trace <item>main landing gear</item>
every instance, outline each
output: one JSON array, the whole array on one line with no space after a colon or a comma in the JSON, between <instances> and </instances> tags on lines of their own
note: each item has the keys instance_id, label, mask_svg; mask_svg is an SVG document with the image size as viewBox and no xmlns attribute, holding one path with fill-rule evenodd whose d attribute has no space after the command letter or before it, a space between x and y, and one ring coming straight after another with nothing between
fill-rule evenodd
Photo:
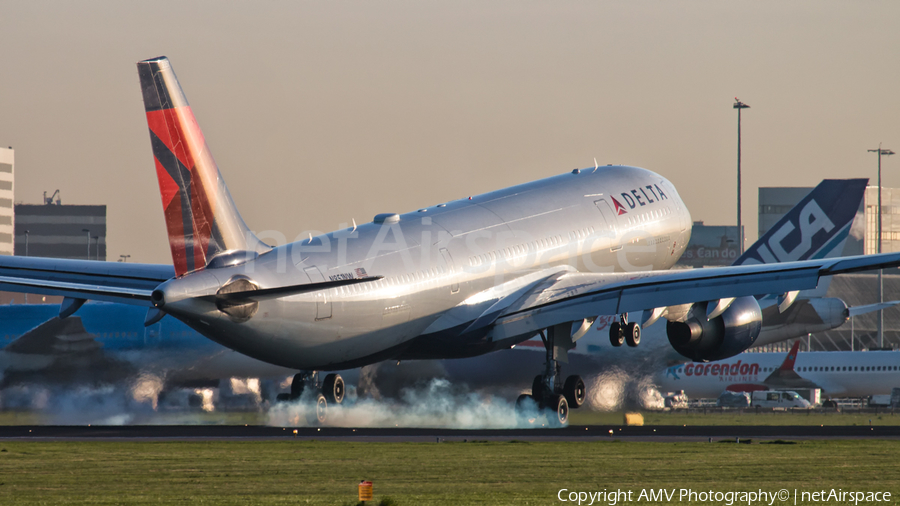
<instances>
[{"instance_id":1,"label":"main landing gear","mask_svg":"<svg viewBox=\"0 0 900 506\"><path fill-rule=\"evenodd\" d=\"M568 350L574 348L571 333L571 323L548 327L546 334L542 331L540 334L546 350L545 374L534 377L531 395L523 394L516 400L516 413L523 418L529 415L529 409L536 407L545 414L551 426L560 427L567 425L569 408L578 408L584 404L586 397L585 383L580 376L572 375L562 381L560 362L568 362L567 355Z\"/></svg>"},{"instance_id":2,"label":"main landing gear","mask_svg":"<svg viewBox=\"0 0 900 506\"><path fill-rule=\"evenodd\" d=\"M611 345L615 347L619 347L624 343L631 347L635 347L639 345L641 336L641 326L636 322L628 323L627 318L627 314L619 315L620 322L612 322L609 328L609 333Z\"/></svg>"},{"instance_id":3,"label":"main landing gear","mask_svg":"<svg viewBox=\"0 0 900 506\"><path fill-rule=\"evenodd\" d=\"M292 381L290 394L277 394L277 402L286 402L295 401L301 398L305 390L310 386L315 389L314 396L315 404L314 417L310 416L310 422L324 423L327 418L328 405L335 406L341 404L344 398L345 386L343 379L339 374L330 373L326 375L320 383L318 371L305 371L296 374Z\"/></svg>"}]
</instances>

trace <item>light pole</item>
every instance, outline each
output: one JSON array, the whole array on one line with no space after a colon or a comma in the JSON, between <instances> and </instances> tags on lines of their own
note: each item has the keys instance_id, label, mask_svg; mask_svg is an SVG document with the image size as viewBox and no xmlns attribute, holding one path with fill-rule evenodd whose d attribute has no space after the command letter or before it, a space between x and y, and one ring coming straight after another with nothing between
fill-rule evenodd
<instances>
[{"instance_id":1,"label":"light pole","mask_svg":"<svg viewBox=\"0 0 900 506\"><path fill-rule=\"evenodd\" d=\"M24 256L28 257L29 253L28 251L29 247L29 230L25 230L24 232L25 238L25 247Z\"/></svg>"},{"instance_id":2,"label":"light pole","mask_svg":"<svg viewBox=\"0 0 900 506\"><path fill-rule=\"evenodd\" d=\"M877 253L882 253L882 188L881 165L881 159L882 155L890 156L895 153L888 149L882 149L880 142L878 149L871 149L866 151L871 152L876 152L878 155L878 198L877 211L878 215L877 222L877 233L876 237L877 243ZM879 348L883 348L883 310L879 309L878 313L877 326L878 342ZM884 303L882 270L879 268L878 275L879 297L879 303Z\"/></svg>"},{"instance_id":3,"label":"light pole","mask_svg":"<svg viewBox=\"0 0 900 506\"><path fill-rule=\"evenodd\" d=\"M90 261L90 253L91 237L90 230L85 228L85 229L81 230L87 234L87 254L86 259Z\"/></svg>"},{"instance_id":4,"label":"light pole","mask_svg":"<svg viewBox=\"0 0 900 506\"><path fill-rule=\"evenodd\" d=\"M119 262L127 262L127 259L130 258L130 255L122 254L120 254L120 258Z\"/></svg>"},{"instance_id":5,"label":"light pole","mask_svg":"<svg viewBox=\"0 0 900 506\"><path fill-rule=\"evenodd\" d=\"M95 241L96 246L95 247L95 259L99 261L99 236L92 236Z\"/></svg>"},{"instance_id":6,"label":"light pole","mask_svg":"<svg viewBox=\"0 0 900 506\"><path fill-rule=\"evenodd\" d=\"M732 107L738 111L737 148L737 225L738 229L740 254L744 254L744 235L742 227L741 211L742 207L741 202L741 120L741 110L751 107L742 102L735 96L735 102Z\"/></svg>"}]
</instances>

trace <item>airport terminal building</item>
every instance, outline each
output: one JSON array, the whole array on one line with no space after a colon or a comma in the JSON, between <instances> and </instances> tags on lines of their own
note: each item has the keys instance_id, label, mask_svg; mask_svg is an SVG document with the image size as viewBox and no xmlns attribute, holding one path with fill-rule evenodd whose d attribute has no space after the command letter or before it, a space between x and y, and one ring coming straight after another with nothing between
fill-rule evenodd
<instances>
[{"instance_id":1,"label":"airport terminal building","mask_svg":"<svg viewBox=\"0 0 900 506\"><path fill-rule=\"evenodd\" d=\"M0 255L11 255L14 253L13 242L14 226L15 222L14 201L14 169L15 165L14 160L14 150L10 147L8 148L0 148Z\"/></svg>"},{"instance_id":2,"label":"airport terminal building","mask_svg":"<svg viewBox=\"0 0 900 506\"><path fill-rule=\"evenodd\" d=\"M105 205L62 205L59 200L53 201L49 203L39 204L15 204L16 221L15 228L15 255L20 256L50 257L85 260L96 260L103 261L107 260L106 237L107 210Z\"/></svg>"}]
</instances>

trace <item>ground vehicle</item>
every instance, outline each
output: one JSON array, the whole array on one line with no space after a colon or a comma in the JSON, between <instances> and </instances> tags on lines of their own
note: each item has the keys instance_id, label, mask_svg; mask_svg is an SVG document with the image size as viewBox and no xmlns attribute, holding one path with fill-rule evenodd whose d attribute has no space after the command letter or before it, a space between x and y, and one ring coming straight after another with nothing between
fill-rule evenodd
<instances>
[{"instance_id":1,"label":"ground vehicle","mask_svg":"<svg viewBox=\"0 0 900 506\"><path fill-rule=\"evenodd\" d=\"M747 407L751 405L751 400L749 392L740 392L724 391L718 398L716 404L717 407Z\"/></svg>"},{"instance_id":2,"label":"ground vehicle","mask_svg":"<svg viewBox=\"0 0 900 506\"><path fill-rule=\"evenodd\" d=\"M756 391L751 393L751 401L753 406L768 408L780 407L789 408L810 408L811 404L794 391L788 391L769 390L765 391Z\"/></svg>"},{"instance_id":3,"label":"ground vehicle","mask_svg":"<svg viewBox=\"0 0 900 506\"><path fill-rule=\"evenodd\" d=\"M689 405L688 402L689 398L685 395L683 390L680 390L676 392L668 392L664 399L664 407L672 409L687 409Z\"/></svg>"}]
</instances>

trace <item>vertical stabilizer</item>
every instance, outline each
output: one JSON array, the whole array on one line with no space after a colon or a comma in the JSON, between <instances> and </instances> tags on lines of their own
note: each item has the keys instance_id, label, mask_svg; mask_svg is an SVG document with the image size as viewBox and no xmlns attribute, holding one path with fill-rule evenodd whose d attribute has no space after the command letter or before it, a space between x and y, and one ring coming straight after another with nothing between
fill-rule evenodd
<instances>
[{"instance_id":1,"label":"vertical stabilizer","mask_svg":"<svg viewBox=\"0 0 900 506\"><path fill-rule=\"evenodd\" d=\"M798 352L799 352L800 340L798 339L793 345L779 369L783 371L793 371Z\"/></svg>"},{"instance_id":2,"label":"vertical stabilizer","mask_svg":"<svg viewBox=\"0 0 900 506\"><path fill-rule=\"evenodd\" d=\"M167 58L159 57L137 63L163 206L176 276L205 268L213 258L223 253L245 252L250 256L270 249L250 232L237 211L229 192L206 143L185 96Z\"/></svg>"},{"instance_id":3,"label":"vertical stabilizer","mask_svg":"<svg viewBox=\"0 0 900 506\"><path fill-rule=\"evenodd\" d=\"M771 229L752 245L732 265L761 264L840 257L863 199L868 179L848 179L844 180L824 180L776 223ZM825 297L831 281L831 276L821 279L816 289L801 292L802 297Z\"/></svg>"},{"instance_id":4,"label":"vertical stabilizer","mask_svg":"<svg viewBox=\"0 0 900 506\"><path fill-rule=\"evenodd\" d=\"M773 388L819 388L815 383L800 376L794 369L798 353L799 353L800 339L798 339L793 345L780 367L771 373L763 382L766 385Z\"/></svg>"},{"instance_id":5,"label":"vertical stabilizer","mask_svg":"<svg viewBox=\"0 0 900 506\"><path fill-rule=\"evenodd\" d=\"M868 179L849 179L847 180L824 180L786 214L761 238L748 249L733 265L777 263L781 262L840 257L851 226L862 201Z\"/></svg>"}]
</instances>

